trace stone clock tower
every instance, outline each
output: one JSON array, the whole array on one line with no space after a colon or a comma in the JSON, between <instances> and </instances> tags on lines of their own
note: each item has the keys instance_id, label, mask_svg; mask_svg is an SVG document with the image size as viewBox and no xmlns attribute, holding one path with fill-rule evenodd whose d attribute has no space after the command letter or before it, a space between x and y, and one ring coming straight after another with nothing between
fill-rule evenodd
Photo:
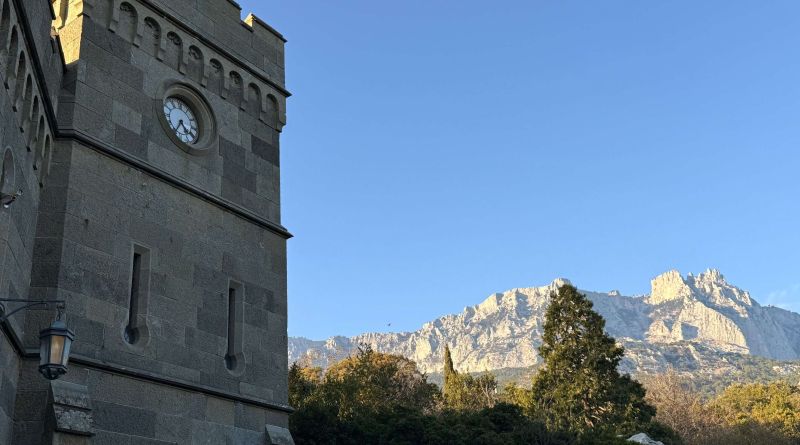
<instances>
[{"instance_id":1,"label":"stone clock tower","mask_svg":"<svg viewBox=\"0 0 800 445\"><path fill-rule=\"evenodd\" d=\"M281 224L279 136L285 123L284 37L252 14L242 21L241 7L233 0L0 0L0 201L9 205L0 207L0 298L66 301L65 322L76 333L68 373L52 383L38 375L38 333L54 316L51 306L18 313L0 324L0 444L229 444L293 444L288 428L286 240L291 236Z\"/></svg>"}]
</instances>

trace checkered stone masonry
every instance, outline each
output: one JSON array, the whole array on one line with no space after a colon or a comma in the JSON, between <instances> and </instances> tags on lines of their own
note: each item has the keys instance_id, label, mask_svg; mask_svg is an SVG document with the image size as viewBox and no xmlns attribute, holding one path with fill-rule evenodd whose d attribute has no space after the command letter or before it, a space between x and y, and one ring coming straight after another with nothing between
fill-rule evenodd
<instances>
[{"instance_id":1,"label":"checkered stone masonry","mask_svg":"<svg viewBox=\"0 0 800 445\"><path fill-rule=\"evenodd\" d=\"M35 362L38 330L52 319L50 310L27 311L0 328L0 444L293 444L288 429L286 243L290 235L280 224L280 138L286 119L283 37L253 14L242 20L240 7L230 0L0 0L0 51L0 72L7 87L0 87L0 138L12 151L23 200L0 213L0 296L67 300L66 322L76 333L69 373L55 384L38 377ZM210 140L202 151L180 144L166 132L162 122L164 94L177 86L208 109L208 117L199 127ZM228 311L230 283L236 283L236 311Z\"/></svg>"}]
</instances>

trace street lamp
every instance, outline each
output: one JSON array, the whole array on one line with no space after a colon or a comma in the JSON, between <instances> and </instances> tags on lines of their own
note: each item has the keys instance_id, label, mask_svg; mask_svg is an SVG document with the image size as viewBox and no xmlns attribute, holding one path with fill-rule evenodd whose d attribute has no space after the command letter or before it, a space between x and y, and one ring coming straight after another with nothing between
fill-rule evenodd
<instances>
[{"instance_id":1,"label":"street lamp","mask_svg":"<svg viewBox=\"0 0 800 445\"><path fill-rule=\"evenodd\" d=\"M55 304L58 311L57 317L50 327L41 331L39 335L40 343L40 360L39 371L47 380L55 380L66 373L71 344L74 339L74 334L61 319L65 306L65 300L52 300L48 301L40 300L0 299L0 324L4 323L9 317L20 311L39 305ZM25 305L7 314L1 302L11 302L26 303Z\"/></svg>"}]
</instances>

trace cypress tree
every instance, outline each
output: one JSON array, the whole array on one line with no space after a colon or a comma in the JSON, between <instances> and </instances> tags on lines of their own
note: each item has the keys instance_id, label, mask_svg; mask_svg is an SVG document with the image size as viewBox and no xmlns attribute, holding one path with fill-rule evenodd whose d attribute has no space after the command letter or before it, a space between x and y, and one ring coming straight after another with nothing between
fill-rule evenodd
<instances>
[{"instance_id":1,"label":"cypress tree","mask_svg":"<svg viewBox=\"0 0 800 445\"><path fill-rule=\"evenodd\" d=\"M449 379L453 376L457 374L454 368L450 350L449 345L445 345L444 358L444 387L446 387Z\"/></svg>"}]
</instances>

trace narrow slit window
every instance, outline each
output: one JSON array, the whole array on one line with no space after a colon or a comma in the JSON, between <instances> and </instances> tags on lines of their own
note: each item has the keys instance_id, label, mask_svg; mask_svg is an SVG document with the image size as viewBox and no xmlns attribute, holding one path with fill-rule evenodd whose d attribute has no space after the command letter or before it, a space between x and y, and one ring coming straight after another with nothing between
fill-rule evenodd
<instances>
[{"instance_id":1,"label":"narrow slit window","mask_svg":"<svg viewBox=\"0 0 800 445\"><path fill-rule=\"evenodd\" d=\"M124 331L124 337L126 342L133 345L139 342L142 336L146 315L147 300L149 289L149 250L140 246L134 246L134 250L132 258L131 279L130 292L128 310L128 319Z\"/></svg>"},{"instance_id":2,"label":"narrow slit window","mask_svg":"<svg viewBox=\"0 0 800 445\"><path fill-rule=\"evenodd\" d=\"M228 291L227 306L228 310L227 319L227 351L225 357L225 364L227 369L231 371L237 372L242 369L243 362L242 343L243 327L242 323L243 311L243 302L241 286L236 283L231 282Z\"/></svg>"},{"instance_id":3,"label":"narrow slit window","mask_svg":"<svg viewBox=\"0 0 800 445\"><path fill-rule=\"evenodd\" d=\"M228 313L227 336L227 344L226 365L229 370L234 369L235 365L235 333L236 319L235 315L236 301L236 288L229 288L228 293Z\"/></svg>"}]
</instances>

